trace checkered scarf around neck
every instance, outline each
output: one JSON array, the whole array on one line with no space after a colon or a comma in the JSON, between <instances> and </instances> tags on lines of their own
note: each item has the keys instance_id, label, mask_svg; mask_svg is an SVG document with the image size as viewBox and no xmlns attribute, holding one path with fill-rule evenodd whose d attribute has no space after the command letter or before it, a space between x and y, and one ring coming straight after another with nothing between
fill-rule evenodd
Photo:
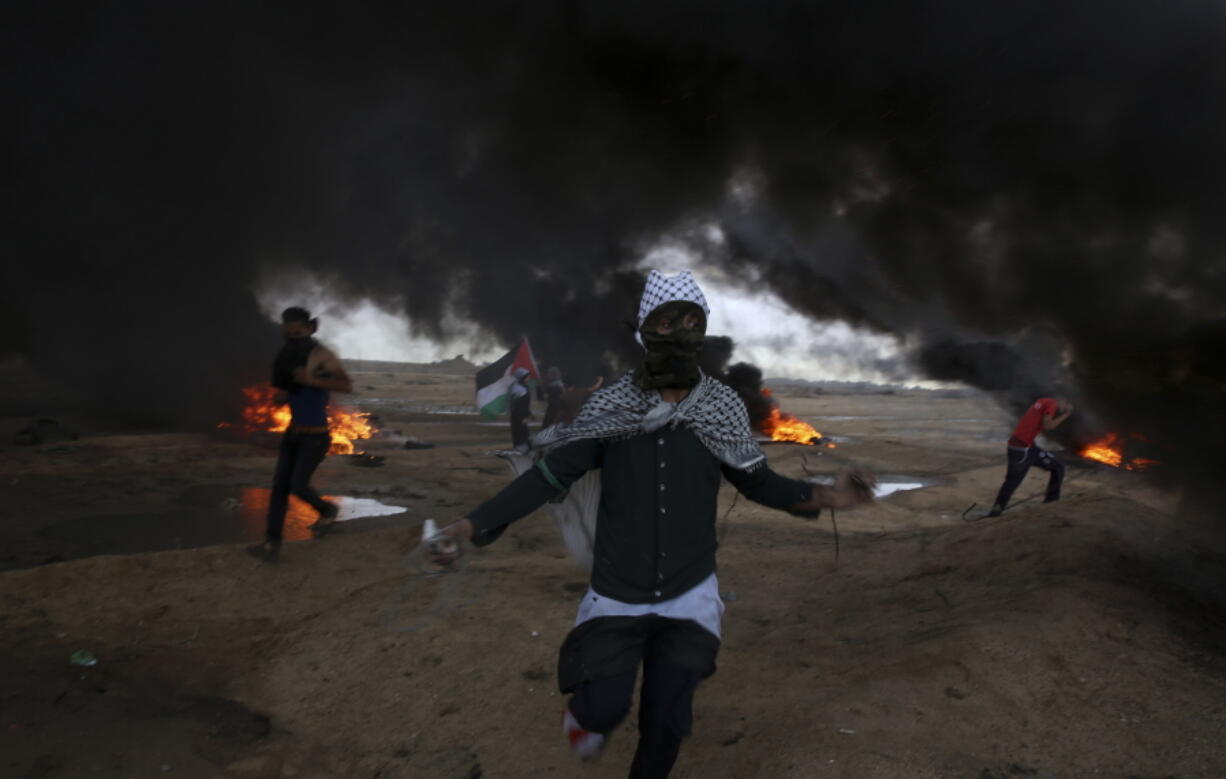
<instances>
[{"instance_id":1,"label":"checkered scarf around neck","mask_svg":"<svg viewBox=\"0 0 1226 779\"><path fill-rule=\"evenodd\" d=\"M635 386L632 371L610 386L592 394L573 423L556 425L540 432L533 441L536 447L548 449L581 439L620 439L653 432L665 427L688 426L711 453L722 462L740 470L752 470L765 462L765 455L751 433L747 411L740 397L728 386L703 374L699 382L682 401L675 404L664 401L657 390L643 390Z\"/></svg>"}]
</instances>

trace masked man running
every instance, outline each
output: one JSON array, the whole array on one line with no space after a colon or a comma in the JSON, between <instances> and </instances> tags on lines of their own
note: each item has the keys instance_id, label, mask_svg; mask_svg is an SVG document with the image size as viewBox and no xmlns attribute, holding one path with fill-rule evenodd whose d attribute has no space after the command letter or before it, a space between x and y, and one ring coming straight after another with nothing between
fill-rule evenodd
<instances>
[{"instance_id":1,"label":"masked man running","mask_svg":"<svg viewBox=\"0 0 1226 779\"><path fill-rule=\"evenodd\" d=\"M641 778L668 776L691 726L693 697L700 682L715 671L723 608L715 572L717 498L722 475L750 500L804 517L815 517L821 507L846 508L872 500L872 477L844 473L831 488L786 478L772 471L750 429L746 408L733 390L700 372L698 361L709 310L704 297L688 271L669 278L652 270L640 305L638 338L647 350L641 366L610 386L594 393L572 423L556 426L538 436L537 443L550 447L549 453L494 497L442 532L483 546L497 539L509 525L559 495L589 470L600 469L601 488L590 587L580 605L575 625L559 652L559 687L571 696L563 718L564 735L580 758L595 755L630 710L638 672L642 668L638 745L629 776Z\"/></svg>"}]
</instances>

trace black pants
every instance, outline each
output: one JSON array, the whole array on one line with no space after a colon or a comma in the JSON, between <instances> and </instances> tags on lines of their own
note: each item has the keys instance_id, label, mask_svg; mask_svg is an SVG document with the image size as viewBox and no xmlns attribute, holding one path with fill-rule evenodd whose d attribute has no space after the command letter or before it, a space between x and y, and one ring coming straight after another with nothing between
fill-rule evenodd
<instances>
[{"instance_id":1,"label":"black pants","mask_svg":"<svg viewBox=\"0 0 1226 779\"><path fill-rule=\"evenodd\" d=\"M577 627L562 648L562 666L582 655L581 663L591 674L574 684L568 677L575 667L560 667L562 691L574 691L568 707L582 728L607 735L621 723L630 711L640 661L643 671L639 711L639 741L629 775L631 779L662 779L668 775L677 758L682 741L691 732L693 696L700 682L714 671L714 659L720 641L691 621L652 616L639 618L601 618Z\"/></svg>"},{"instance_id":2,"label":"black pants","mask_svg":"<svg viewBox=\"0 0 1226 779\"><path fill-rule=\"evenodd\" d=\"M531 414L530 399L527 394L520 398L513 400L510 409L510 417L512 440L513 446L528 445L530 434L527 419Z\"/></svg>"},{"instance_id":3,"label":"black pants","mask_svg":"<svg viewBox=\"0 0 1226 779\"><path fill-rule=\"evenodd\" d=\"M1050 472L1045 501L1050 502L1058 500L1065 469L1063 464L1050 453L1034 445L1027 448L1007 446L1007 472L1006 477L999 491L994 505L1003 511L1014 492L1024 479L1031 467L1035 466Z\"/></svg>"},{"instance_id":4,"label":"black pants","mask_svg":"<svg viewBox=\"0 0 1226 779\"><path fill-rule=\"evenodd\" d=\"M311 476L327 454L331 437L326 433L298 433L286 432L282 437L269 503L266 536L269 541L280 542L290 494L306 502L321 514L328 514L335 510L334 504L324 500L310 485Z\"/></svg>"}]
</instances>

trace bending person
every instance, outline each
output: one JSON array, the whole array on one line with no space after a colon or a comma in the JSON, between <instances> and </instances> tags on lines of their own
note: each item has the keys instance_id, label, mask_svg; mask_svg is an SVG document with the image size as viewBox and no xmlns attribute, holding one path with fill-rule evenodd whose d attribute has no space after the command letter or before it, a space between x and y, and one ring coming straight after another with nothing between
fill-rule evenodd
<instances>
[{"instance_id":1,"label":"bending person","mask_svg":"<svg viewBox=\"0 0 1226 779\"><path fill-rule=\"evenodd\" d=\"M1039 433L1053 430L1065 421L1072 412L1073 406L1068 400L1045 397L1039 399L1024 413L1007 442L1007 474L988 516L995 517L1002 514L1016 488L1020 485L1033 465L1050 472L1044 503L1059 500L1064 471L1064 465L1050 453L1037 446L1035 440Z\"/></svg>"}]
</instances>

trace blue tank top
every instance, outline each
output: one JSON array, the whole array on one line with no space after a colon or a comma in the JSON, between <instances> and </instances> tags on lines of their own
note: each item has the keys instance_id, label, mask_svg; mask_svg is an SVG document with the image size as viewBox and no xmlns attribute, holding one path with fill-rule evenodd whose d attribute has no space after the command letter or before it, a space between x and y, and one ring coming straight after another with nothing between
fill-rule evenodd
<instances>
[{"instance_id":1,"label":"blue tank top","mask_svg":"<svg viewBox=\"0 0 1226 779\"><path fill-rule=\"evenodd\" d=\"M327 407L329 399L329 391L320 388L300 386L288 393L288 399L291 411L291 425L309 427L327 426Z\"/></svg>"}]
</instances>

